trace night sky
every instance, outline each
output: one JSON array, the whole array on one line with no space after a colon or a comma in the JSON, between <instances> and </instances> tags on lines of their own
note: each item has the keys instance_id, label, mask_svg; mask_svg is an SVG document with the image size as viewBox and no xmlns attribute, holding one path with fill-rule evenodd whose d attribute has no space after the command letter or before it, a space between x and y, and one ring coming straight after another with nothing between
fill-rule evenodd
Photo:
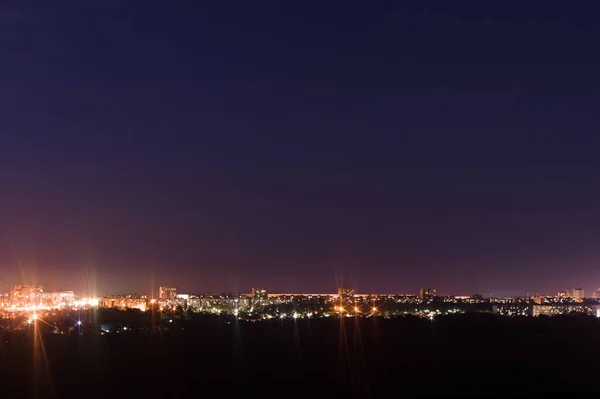
<instances>
[{"instance_id":1,"label":"night sky","mask_svg":"<svg viewBox=\"0 0 600 399\"><path fill-rule=\"evenodd\" d=\"M169 283L186 292L250 291L252 286L264 286L274 292L335 292L339 284L367 292L416 293L421 286L433 286L442 294L511 295L584 287L588 293L600 286L600 18L598 2L318 1L55 1L3 0L0 7L0 287L6 291L18 282L36 282L49 289L95 289L98 294L150 291L150 286Z\"/></svg>"}]
</instances>

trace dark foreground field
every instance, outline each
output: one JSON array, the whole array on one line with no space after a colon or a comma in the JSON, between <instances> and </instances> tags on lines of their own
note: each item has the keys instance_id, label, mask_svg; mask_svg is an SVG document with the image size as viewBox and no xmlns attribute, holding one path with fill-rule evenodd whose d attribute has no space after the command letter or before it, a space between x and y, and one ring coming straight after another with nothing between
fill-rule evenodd
<instances>
[{"instance_id":1,"label":"dark foreground field","mask_svg":"<svg viewBox=\"0 0 600 399\"><path fill-rule=\"evenodd\" d=\"M590 317L575 317L513 319L481 314L446 317L432 322L417 318L383 319L327 319L246 323L214 316L195 320L177 320L169 332L131 331L101 335L58 335L42 333L36 339L33 331L6 332L0 344L0 397L110 398L117 397L147 398L210 397L306 397L440 397L491 396L512 397L544 392L600 392L600 321Z\"/></svg>"}]
</instances>

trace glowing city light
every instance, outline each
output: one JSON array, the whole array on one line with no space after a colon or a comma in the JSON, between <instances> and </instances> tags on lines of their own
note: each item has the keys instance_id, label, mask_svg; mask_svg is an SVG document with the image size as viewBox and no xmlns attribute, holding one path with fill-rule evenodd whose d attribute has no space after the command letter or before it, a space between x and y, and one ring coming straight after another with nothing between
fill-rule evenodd
<instances>
[{"instance_id":1,"label":"glowing city light","mask_svg":"<svg viewBox=\"0 0 600 399\"><path fill-rule=\"evenodd\" d=\"M464 303L481 303L500 304L498 312L503 315L514 316L520 315L561 314L572 310L583 313L591 313L600 318L600 303L574 306L573 301L563 296L538 296L534 298L493 298L487 299L462 296L440 297L443 302L456 304L456 308L442 309L428 309L431 301L412 295L359 295L349 291L343 300L338 296L330 294L315 295L303 294L273 294L260 299L262 305L271 305L276 307L275 312L267 315L266 310L252 306L253 299L245 295L213 294L194 295L182 294L169 298L152 298L142 294L126 294L107 296L101 298L83 297L76 297L73 291L44 292L41 286L19 285L9 294L1 294L0 299L0 309L7 317L11 312L13 319L21 316L24 325L46 323L45 316L49 314L59 318L63 311L75 310L75 315L94 306L102 308L147 310L156 309L149 304L156 304L162 315L166 312L173 312L172 319L167 318L166 323L174 323L175 315L181 308L187 312L200 313L227 314L245 320L253 321L274 318L287 319L331 317L392 317L402 315L416 315L434 321L440 316L469 312L458 305ZM288 314L281 312L277 307L286 303L295 304L295 300L304 300L309 308L317 304L308 302L318 296L323 301L316 309L300 308ZM401 311L385 307L385 312L378 309L377 303L384 305L388 302L411 304L415 307ZM533 301L541 308L528 311L522 307L529 301ZM80 333L84 326L83 320L70 319L73 326L79 327ZM121 327L113 332L132 330ZM54 331L61 330L56 326Z\"/></svg>"}]
</instances>

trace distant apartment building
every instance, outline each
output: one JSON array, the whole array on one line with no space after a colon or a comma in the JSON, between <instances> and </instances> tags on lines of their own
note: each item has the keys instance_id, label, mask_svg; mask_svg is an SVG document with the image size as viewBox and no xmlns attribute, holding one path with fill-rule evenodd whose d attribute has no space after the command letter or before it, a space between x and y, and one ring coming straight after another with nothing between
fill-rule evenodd
<instances>
[{"instance_id":1,"label":"distant apartment building","mask_svg":"<svg viewBox=\"0 0 600 399\"><path fill-rule=\"evenodd\" d=\"M600 288L599 288L595 290L592 296L593 299L600 299Z\"/></svg>"},{"instance_id":2,"label":"distant apartment building","mask_svg":"<svg viewBox=\"0 0 600 399\"><path fill-rule=\"evenodd\" d=\"M255 299L260 300L264 300L268 299L268 293L267 289L263 288L252 288L252 297Z\"/></svg>"},{"instance_id":3,"label":"distant apartment building","mask_svg":"<svg viewBox=\"0 0 600 399\"><path fill-rule=\"evenodd\" d=\"M229 294L222 294L218 295L206 295L190 297L187 303L190 309L196 312L212 312L216 313L225 312L231 312L242 309L247 309L250 305L251 299L247 295ZM255 302L253 298L251 302Z\"/></svg>"},{"instance_id":4,"label":"distant apartment building","mask_svg":"<svg viewBox=\"0 0 600 399\"><path fill-rule=\"evenodd\" d=\"M43 290L41 286L33 285L17 285L11 292L10 296L12 305L16 307L22 307L37 306L42 305L43 301Z\"/></svg>"},{"instance_id":5,"label":"distant apartment building","mask_svg":"<svg viewBox=\"0 0 600 399\"><path fill-rule=\"evenodd\" d=\"M158 304L164 308L175 308L180 307L184 308L188 305L189 295L185 294L182 295L178 294L175 298L164 300L159 299Z\"/></svg>"},{"instance_id":6,"label":"distant apartment building","mask_svg":"<svg viewBox=\"0 0 600 399\"><path fill-rule=\"evenodd\" d=\"M159 299L166 300L174 299L177 297L176 288L171 286L163 286L159 287Z\"/></svg>"},{"instance_id":7,"label":"distant apartment building","mask_svg":"<svg viewBox=\"0 0 600 399\"><path fill-rule=\"evenodd\" d=\"M54 307L65 306L72 305L75 300L75 295L73 291L59 291L57 292L51 292L43 293L42 296L43 300L42 301L44 305Z\"/></svg>"},{"instance_id":8,"label":"distant apartment building","mask_svg":"<svg viewBox=\"0 0 600 399\"><path fill-rule=\"evenodd\" d=\"M146 311L148 299L146 295L130 294L125 295L107 296L101 298L99 302L99 307L107 308L128 309L137 309L142 311Z\"/></svg>"},{"instance_id":9,"label":"distant apartment building","mask_svg":"<svg viewBox=\"0 0 600 399\"><path fill-rule=\"evenodd\" d=\"M532 314L534 317L541 316L548 316L563 315L577 313L592 315L598 317L600 314L600 306L597 305L587 306L576 304L571 304L569 305L533 305Z\"/></svg>"},{"instance_id":10,"label":"distant apartment building","mask_svg":"<svg viewBox=\"0 0 600 399\"><path fill-rule=\"evenodd\" d=\"M11 297L10 293L0 293L0 307L5 308L3 307L7 307L11 305Z\"/></svg>"},{"instance_id":11,"label":"distant apartment building","mask_svg":"<svg viewBox=\"0 0 600 399\"><path fill-rule=\"evenodd\" d=\"M570 291L570 297L576 299L584 299L584 290L580 288L575 288L571 290Z\"/></svg>"},{"instance_id":12,"label":"distant apartment building","mask_svg":"<svg viewBox=\"0 0 600 399\"><path fill-rule=\"evenodd\" d=\"M563 290L558 292L557 295L558 298L571 299L580 300L584 299L584 290L580 288L575 288L573 289L567 290Z\"/></svg>"},{"instance_id":13,"label":"distant apartment building","mask_svg":"<svg viewBox=\"0 0 600 399\"><path fill-rule=\"evenodd\" d=\"M338 306L342 307L349 306L354 306L355 294L355 293L354 289L346 288L339 288L338 291Z\"/></svg>"},{"instance_id":14,"label":"distant apartment building","mask_svg":"<svg viewBox=\"0 0 600 399\"><path fill-rule=\"evenodd\" d=\"M493 312L502 316L510 316L514 317L519 316L529 316L533 313L531 307L525 304L512 303L503 304L495 305L492 308Z\"/></svg>"},{"instance_id":15,"label":"distant apartment building","mask_svg":"<svg viewBox=\"0 0 600 399\"><path fill-rule=\"evenodd\" d=\"M436 290L432 288L422 288L420 289L420 293L419 295L421 299L423 299L432 298L436 296Z\"/></svg>"}]
</instances>

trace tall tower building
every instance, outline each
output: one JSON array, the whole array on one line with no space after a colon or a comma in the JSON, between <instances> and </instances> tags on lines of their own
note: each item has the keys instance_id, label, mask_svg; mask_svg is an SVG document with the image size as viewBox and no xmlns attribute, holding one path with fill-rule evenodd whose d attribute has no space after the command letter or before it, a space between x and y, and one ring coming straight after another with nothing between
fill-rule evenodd
<instances>
[{"instance_id":1,"label":"tall tower building","mask_svg":"<svg viewBox=\"0 0 600 399\"><path fill-rule=\"evenodd\" d=\"M256 300L264 300L268 299L268 293L267 289L263 288L252 288L252 297Z\"/></svg>"},{"instance_id":2,"label":"tall tower building","mask_svg":"<svg viewBox=\"0 0 600 399\"><path fill-rule=\"evenodd\" d=\"M159 299L165 300L174 299L176 298L176 288L171 286L163 286L159 287Z\"/></svg>"},{"instance_id":3,"label":"tall tower building","mask_svg":"<svg viewBox=\"0 0 600 399\"><path fill-rule=\"evenodd\" d=\"M268 292L266 288L252 288L252 304L255 305L263 305L267 304L268 296Z\"/></svg>"},{"instance_id":4,"label":"tall tower building","mask_svg":"<svg viewBox=\"0 0 600 399\"><path fill-rule=\"evenodd\" d=\"M354 306L354 299L355 293L354 289L346 288L339 288L338 291L338 303L340 307L350 306Z\"/></svg>"},{"instance_id":5,"label":"tall tower building","mask_svg":"<svg viewBox=\"0 0 600 399\"><path fill-rule=\"evenodd\" d=\"M571 290L570 289L571 298L578 299L583 299L584 297L584 290L580 288L575 288Z\"/></svg>"},{"instance_id":6,"label":"tall tower building","mask_svg":"<svg viewBox=\"0 0 600 399\"><path fill-rule=\"evenodd\" d=\"M419 295L421 299L432 298L436 296L436 290L432 288L421 288L420 291L420 295Z\"/></svg>"}]
</instances>

